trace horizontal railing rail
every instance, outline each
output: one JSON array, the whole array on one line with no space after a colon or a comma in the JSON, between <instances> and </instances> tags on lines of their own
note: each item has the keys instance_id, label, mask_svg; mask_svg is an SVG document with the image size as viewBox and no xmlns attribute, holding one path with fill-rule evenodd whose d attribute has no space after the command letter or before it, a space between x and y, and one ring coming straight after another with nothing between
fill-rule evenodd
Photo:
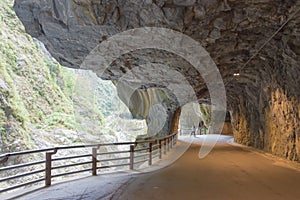
<instances>
[{"instance_id":1,"label":"horizontal railing rail","mask_svg":"<svg viewBox=\"0 0 300 200\"><path fill-rule=\"evenodd\" d=\"M167 153L177 142L177 133L175 133L161 138L132 142L110 143L82 145L66 146L24 151L9 153L0 155L0 172L7 174L5 176L1 175L0 180L0 193L5 192L40 182L45 180L45 186L51 186L53 178L91 171L93 175L97 175L99 170L129 166L129 170L134 170L137 165L147 162L149 166L152 165L154 158L162 159L162 155ZM37 154L41 153L45 156L39 160L31 162L10 165L9 159L21 156ZM55 157L60 152L64 152L68 150L84 149L83 148L88 150L90 153L72 155ZM102 151L100 147L109 147L112 146L129 146L128 150L116 150L116 149L106 152ZM33 180L18 180L24 177L26 177L36 175L36 177L31 177ZM58 170L65 170L65 172L57 171ZM74 167L82 167L79 169L74 168ZM107 156L116 156L112 158ZM59 161L63 161L64 163L59 163ZM36 170L35 167L39 167Z\"/></svg>"}]
</instances>

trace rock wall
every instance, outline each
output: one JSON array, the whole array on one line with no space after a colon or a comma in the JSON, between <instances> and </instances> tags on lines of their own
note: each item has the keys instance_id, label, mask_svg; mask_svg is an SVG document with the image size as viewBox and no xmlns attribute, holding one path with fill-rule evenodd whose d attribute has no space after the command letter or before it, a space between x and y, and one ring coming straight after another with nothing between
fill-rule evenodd
<instances>
[{"instance_id":1,"label":"rock wall","mask_svg":"<svg viewBox=\"0 0 300 200\"><path fill-rule=\"evenodd\" d=\"M233 111L234 136L237 142L258 148L282 157L292 160L299 161L300 145L299 147L300 131L300 91L298 87L300 84L299 73L300 75L300 64L299 53L295 46L296 41L299 41L299 38L295 38L289 33L293 26L299 27L299 22L289 24L286 29L273 40L270 43L265 49L260 52L260 56L252 61L250 66L259 66L259 73L255 75L237 78L237 81L241 82L241 87L244 89L230 97L230 107Z\"/></svg>"},{"instance_id":2,"label":"rock wall","mask_svg":"<svg viewBox=\"0 0 300 200\"><path fill-rule=\"evenodd\" d=\"M127 141L134 141L137 135L145 133L147 129L145 120L133 120L128 117L130 113L125 105L119 99L114 85L109 81L103 81L96 78L95 88L99 88L91 96L86 83L92 82L92 77L80 70L76 70L63 67L56 61L51 56L46 50L43 44L26 33L23 25L16 15L13 9L14 0L1 0L0 3L0 153L19 151L30 149L46 148L56 146L97 143L105 143ZM25 157L27 161L33 160L33 157ZM16 165L21 159L22 155L20 158L15 159ZM95 96L99 97L97 102L93 101Z\"/></svg>"},{"instance_id":3,"label":"rock wall","mask_svg":"<svg viewBox=\"0 0 300 200\"><path fill-rule=\"evenodd\" d=\"M277 88L266 98L268 98L267 102L260 102L260 104L254 104L241 98L239 101L239 106L234 109L233 121L235 141L239 143L255 147L285 158L292 160L299 161L300 145L299 138L300 140L300 128L299 124L300 120L300 104L299 99L294 96L287 96L286 91ZM263 95L265 94L259 93L256 95Z\"/></svg>"},{"instance_id":4,"label":"rock wall","mask_svg":"<svg viewBox=\"0 0 300 200\"><path fill-rule=\"evenodd\" d=\"M169 134L170 130L174 129L171 132L177 132L176 126L178 119L178 115L181 115L175 113L179 106L179 105L175 98L173 98L171 93L167 90L163 88L156 88L140 89L132 88L131 85L124 83L119 83L117 89L118 87L118 94L120 98L128 107L133 117L139 119L146 119L148 129L146 137L160 137Z\"/></svg>"}]
</instances>

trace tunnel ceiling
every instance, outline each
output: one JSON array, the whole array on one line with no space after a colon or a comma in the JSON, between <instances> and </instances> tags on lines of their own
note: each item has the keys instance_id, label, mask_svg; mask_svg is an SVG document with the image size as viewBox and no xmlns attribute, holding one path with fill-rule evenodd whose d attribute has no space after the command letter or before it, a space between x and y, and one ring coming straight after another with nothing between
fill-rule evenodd
<instances>
[{"instance_id":1,"label":"tunnel ceiling","mask_svg":"<svg viewBox=\"0 0 300 200\"><path fill-rule=\"evenodd\" d=\"M228 92L240 90L244 88L243 84L253 83L259 78L263 77L271 71L275 61L280 59L281 64L299 62L300 46L299 29L299 12L247 65L243 66L256 52L264 43L288 18L299 6L296 1L278 1L269 0L247 1L211 0L146 0L140 1L130 0L126 1L106 0L53 0L49 1L41 0L15 0L15 9L17 14L25 26L27 32L42 41L50 52L62 65L73 68L79 68L83 60L95 46L108 37L128 29L147 26L164 27L179 31L198 41L210 54L220 71L227 87ZM198 80L199 74L191 72L189 65L175 58L175 63L181 72L191 80ZM158 54L144 51L153 63ZM128 68L129 62L125 60L118 65L120 70ZM203 86L203 80L195 88L200 97ZM238 72L242 66L240 79L233 79L233 73ZM139 52L135 57L140 58L145 56ZM115 79L116 74L110 73L111 79ZM163 56L170 58L167 53L161 52ZM238 86L236 82L242 83ZM230 83L225 82L230 79Z\"/></svg>"}]
</instances>

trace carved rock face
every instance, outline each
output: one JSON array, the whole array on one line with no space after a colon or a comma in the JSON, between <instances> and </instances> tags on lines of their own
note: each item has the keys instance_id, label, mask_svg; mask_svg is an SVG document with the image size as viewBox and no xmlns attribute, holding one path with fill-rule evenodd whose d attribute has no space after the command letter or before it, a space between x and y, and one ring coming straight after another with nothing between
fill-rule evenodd
<instances>
[{"instance_id":1,"label":"carved rock face","mask_svg":"<svg viewBox=\"0 0 300 200\"><path fill-rule=\"evenodd\" d=\"M226 86L228 107L232 112L233 122L236 141L245 144L254 146L294 160L299 160L300 144L299 140L300 96L300 56L300 12L294 13L299 7L299 1L262 0L253 2L230 0L145 0L141 1L131 0L121 1L107 0L15 0L15 9L29 34L41 40L46 46L51 54L64 66L78 68L91 50L108 37L129 29L148 26L166 27L180 32L189 36L199 42L210 54L219 69ZM207 101L209 97L204 81L199 74L195 72L189 63L181 58L168 52L157 50L141 50L124 55L111 65L111 72L105 74L105 78L115 80L135 66L147 63L156 63L165 65L180 72L189 82L195 91L198 100ZM143 104L151 98L151 94L147 95L141 93L139 101ZM149 64L149 70L139 74L148 80L152 69ZM292 16L291 20L269 41L267 40ZM161 84L145 85L144 89L161 87ZM170 108L170 113L174 113L178 106L175 102ZM239 71L239 76L232 76Z\"/></svg>"}]
</instances>

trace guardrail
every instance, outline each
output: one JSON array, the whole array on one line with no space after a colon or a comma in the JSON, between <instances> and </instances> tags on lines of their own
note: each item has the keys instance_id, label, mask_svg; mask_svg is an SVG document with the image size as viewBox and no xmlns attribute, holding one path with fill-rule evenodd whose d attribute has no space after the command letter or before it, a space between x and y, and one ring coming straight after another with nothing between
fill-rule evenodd
<instances>
[{"instance_id":1,"label":"guardrail","mask_svg":"<svg viewBox=\"0 0 300 200\"><path fill-rule=\"evenodd\" d=\"M45 186L50 186L53 178L55 178L73 174L81 173L90 171L93 175L97 175L97 172L104 169L128 166L130 170L134 170L136 165L142 164L148 161L148 165L152 165L154 158L162 159L163 154L165 154L177 143L177 133L165 137L156 139L133 142L99 144L68 146L59 147L35 150L24 151L4 154L5 155L0 155L0 165L2 165L0 172L24 169L24 171L15 175L0 178L0 184L9 181L13 181L18 182L11 186L5 186L4 188L0 188L0 193L6 192L15 189L40 182L45 180ZM27 155L37 154L38 153L44 153L45 159L32 162L23 163L9 166L3 166L4 165L9 165L8 161L10 158ZM86 154L55 157L55 155L59 152L72 149L84 149L89 148L90 153ZM125 146L129 146L128 150L118 151L101 151L101 148L120 146ZM83 169L72 170L67 172L52 174L59 169L65 169L79 166ZM57 161L69 161L78 159L87 159L84 161L74 161L71 163L60 165L56 165ZM21 178L39 174L39 177L29 181L25 182ZM45 166L37 170L25 169L33 166ZM103 158L108 155L121 155L120 157L108 158ZM114 163L115 161L119 161L119 163ZM102 156L102 160L98 158Z\"/></svg>"}]
</instances>

